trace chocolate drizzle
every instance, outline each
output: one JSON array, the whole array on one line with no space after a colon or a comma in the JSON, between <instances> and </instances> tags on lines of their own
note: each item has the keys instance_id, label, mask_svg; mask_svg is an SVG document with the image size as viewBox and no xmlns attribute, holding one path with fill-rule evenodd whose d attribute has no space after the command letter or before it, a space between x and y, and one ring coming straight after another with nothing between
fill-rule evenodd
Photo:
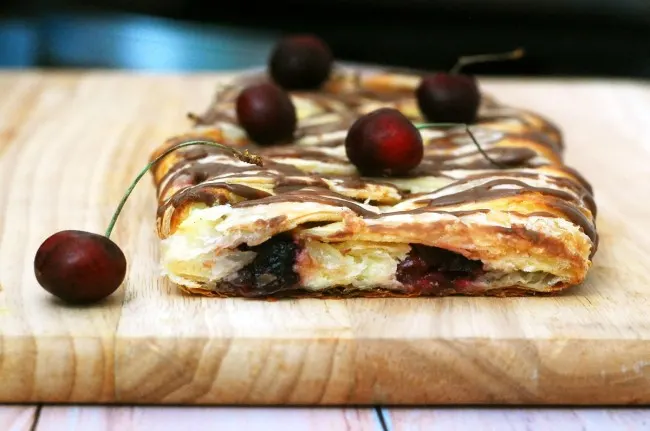
<instances>
[{"instance_id":1,"label":"chocolate drizzle","mask_svg":"<svg viewBox=\"0 0 650 431\"><path fill-rule=\"evenodd\" d=\"M466 205L489 200L494 200L534 193L552 197L557 199L548 199L547 205L556 210L576 225L580 226L586 235L595 243L596 239L595 227L585 214L577 209L581 203L570 193L561 190L543 187L535 187L517 179L509 178L500 178L464 190L456 193L446 194L435 198L415 201L435 208ZM515 186L505 188L499 186ZM458 182L451 186L458 186Z\"/></svg>"},{"instance_id":2,"label":"chocolate drizzle","mask_svg":"<svg viewBox=\"0 0 650 431\"><path fill-rule=\"evenodd\" d=\"M442 136L427 139L424 158L420 165L407 176L399 179L407 184L402 189L389 178L363 178L356 174L334 175L331 167L349 172L351 167L342 150L344 135L312 145L302 143L305 138L320 139L334 132L345 132L351 123L361 115L368 101L383 104L400 103L413 96L408 90L384 91L379 86L365 87L364 80L351 78L351 86L335 85L318 93L295 93L295 97L305 99L315 108L312 113L300 119L295 145L276 147L258 147L252 144L241 147L263 157L264 167L241 163L224 150L204 147L189 148L179 153L179 160L158 182L160 196L165 196L169 187L174 187L175 194L160 205L159 216L168 207L179 208L188 203L199 202L209 206L229 203L235 208L248 208L259 205L288 202L310 202L348 209L361 217L374 219L399 215L432 212L448 214L459 217L491 211L485 208L466 208L479 203L503 199L536 200L545 210L527 213L518 207L521 216L562 217L579 227L593 241L592 256L597 247L598 237L594 222L597 210L591 185L575 170L558 164L563 148L559 128L536 115L522 110L504 109L489 98L474 130L486 154L506 169L496 169L492 163L480 154L464 131L448 130ZM225 107L231 108L240 84L235 83L222 91L212 107L200 120L201 124L227 123L236 128L236 121ZM353 197L357 191L374 187L383 190L368 198L368 202L381 202L382 193L400 196L414 205L403 210L365 206ZM447 185L416 195L410 193L408 181L431 176L446 180ZM493 126L501 120L514 120L522 124L523 132L513 132ZM313 161L314 172L307 172L291 164L292 160ZM252 76L246 83L265 78ZM321 172L322 164L327 164L329 171ZM260 188L255 187L256 177L260 182Z\"/></svg>"},{"instance_id":3,"label":"chocolate drizzle","mask_svg":"<svg viewBox=\"0 0 650 431\"><path fill-rule=\"evenodd\" d=\"M502 120L515 120L524 126L529 130L525 134L536 133L544 135L543 141L547 141L552 140L555 147L559 147L557 151L561 151L564 147L561 130L556 125L542 118L538 115L532 113L521 109L508 109L508 113L504 113L500 107L497 107L481 112L477 121L478 124L493 123ZM530 120L531 116L541 123L541 125L536 124Z\"/></svg>"},{"instance_id":4,"label":"chocolate drizzle","mask_svg":"<svg viewBox=\"0 0 650 431\"><path fill-rule=\"evenodd\" d=\"M379 214L369 210L347 197L327 189L316 187L305 187L287 190L283 193L257 200L258 201L244 201L233 205L233 207L240 208L284 202L311 202L334 206L347 208L353 211L357 214L363 217L375 217Z\"/></svg>"},{"instance_id":5,"label":"chocolate drizzle","mask_svg":"<svg viewBox=\"0 0 650 431\"><path fill-rule=\"evenodd\" d=\"M426 175L436 175L443 171L448 170L460 169L469 170L490 169L494 169L494 164L477 151L458 156L453 154L427 155L417 168L409 173L409 177L416 177ZM503 147L489 148L484 150L490 157L493 160L501 166L510 167L527 167L531 166L528 162L537 156L536 152L528 148L523 148L515 147L511 148Z\"/></svg>"}]
</instances>

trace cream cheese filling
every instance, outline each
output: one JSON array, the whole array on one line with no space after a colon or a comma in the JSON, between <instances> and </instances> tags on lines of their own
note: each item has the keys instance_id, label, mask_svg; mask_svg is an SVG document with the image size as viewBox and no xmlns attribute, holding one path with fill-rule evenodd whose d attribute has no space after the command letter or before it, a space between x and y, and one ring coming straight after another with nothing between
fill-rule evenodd
<instances>
[{"instance_id":1,"label":"cream cheese filling","mask_svg":"<svg viewBox=\"0 0 650 431\"><path fill-rule=\"evenodd\" d=\"M312 291L318 291L339 286L345 286L364 290L381 289L398 290L402 285L396 278L396 272L399 264L407 255L411 247L407 244L381 244L346 242L333 244L316 241L308 241L299 256L294 267L295 272L299 275L301 288ZM230 281L241 270L255 259L256 253L252 251L226 250L219 254L211 253L204 253L190 260L164 260L164 272L173 282L190 287L210 286L214 288L217 283ZM506 273L499 271L488 271L475 280L477 286L482 285L485 290L494 289L516 285L522 285L534 290L542 291L551 290L552 286L562 281L561 277L540 271L529 272L521 271Z\"/></svg>"}]
</instances>

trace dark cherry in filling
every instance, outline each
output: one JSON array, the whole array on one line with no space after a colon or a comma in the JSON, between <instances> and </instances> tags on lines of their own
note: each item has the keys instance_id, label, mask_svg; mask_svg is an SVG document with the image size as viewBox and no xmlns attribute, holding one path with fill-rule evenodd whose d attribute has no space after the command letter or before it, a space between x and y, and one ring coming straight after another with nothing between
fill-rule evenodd
<instances>
[{"instance_id":1,"label":"dark cherry in filling","mask_svg":"<svg viewBox=\"0 0 650 431\"><path fill-rule=\"evenodd\" d=\"M243 295L251 297L269 295L284 290L296 289L300 277L293 270L299 247L289 235L276 235L260 245L252 247L241 247L244 249L254 251L257 255L253 262L239 272L237 279L230 281L231 286Z\"/></svg>"},{"instance_id":2,"label":"dark cherry in filling","mask_svg":"<svg viewBox=\"0 0 650 431\"><path fill-rule=\"evenodd\" d=\"M482 262L469 259L455 252L435 247L412 244L412 249L408 256L398 265L396 277L398 281L402 283L407 292L434 295L443 293L448 290L458 291L462 290L463 281L468 281L482 273Z\"/></svg>"},{"instance_id":3,"label":"dark cherry in filling","mask_svg":"<svg viewBox=\"0 0 650 431\"><path fill-rule=\"evenodd\" d=\"M405 293L417 293L427 295L438 295L448 291L461 292L464 284L482 273L482 265L480 261L471 260L457 253L439 248L412 244L412 249L408 256L397 267L397 279L404 285ZM263 297L286 291L292 291L299 288L299 277L293 269L300 248L289 235L278 235L257 246L252 247L242 246L241 249L255 251L257 255L253 262L241 270L236 279L230 281L228 286L242 296L253 297Z\"/></svg>"}]
</instances>

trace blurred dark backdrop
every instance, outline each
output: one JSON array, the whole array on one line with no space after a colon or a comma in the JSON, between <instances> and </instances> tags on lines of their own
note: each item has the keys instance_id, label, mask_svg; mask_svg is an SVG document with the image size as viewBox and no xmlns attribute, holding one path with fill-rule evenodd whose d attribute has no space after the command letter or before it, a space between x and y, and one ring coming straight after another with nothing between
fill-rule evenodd
<instances>
[{"instance_id":1,"label":"blurred dark backdrop","mask_svg":"<svg viewBox=\"0 0 650 431\"><path fill-rule=\"evenodd\" d=\"M98 67L158 70L225 70L263 65L275 40L284 33L309 32L318 34L330 44L339 59L354 62L390 64L395 66L447 70L460 55L506 51L520 46L526 49L527 57L516 62L475 65L468 70L475 73L494 74L650 77L650 0L301 0L254 1L250 0L92 0L4 0L0 20L0 67Z\"/></svg>"}]
</instances>

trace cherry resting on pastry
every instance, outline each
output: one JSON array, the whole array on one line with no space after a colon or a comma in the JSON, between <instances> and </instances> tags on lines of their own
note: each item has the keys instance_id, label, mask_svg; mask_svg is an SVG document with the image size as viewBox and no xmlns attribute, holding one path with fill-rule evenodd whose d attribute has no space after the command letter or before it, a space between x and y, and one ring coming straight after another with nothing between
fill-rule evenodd
<instances>
[{"instance_id":1,"label":"cherry resting on pastry","mask_svg":"<svg viewBox=\"0 0 650 431\"><path fill-rule=\"evenodd\" d=\"M474 77L459 73L463 66L474 63L489 61L512 59L520 58L523 54L523 50L518 49L511 52L500 54L490 54L464 57L460 58L455 66L447 73L441 72L424 76L416 90L415 94L419 109L426 120L432 122L474 123L476 119L481 101L481 92Z\"/></svg>"},{"instance_id":2,"label":"cherry resting on pastry","mask_svg":"<svg viewBox=\"0 0 650 431\"><path fill-rule=\"evenodd\" d=\"M276 83L287 90L304 90L317 89L327 80L331 72L333 61L333 55L327 44L318 37L311 35L295 35L280 40L272 52L269 61L269 74Z\"/></svg>"},{"instance_id":3,"label":"cherry resting on pastry","mask_svg":"<svg viewBox=\"0 0 650 431\"><path fill-rule=\"evenodd\" d=\"M444 73L438 73L433 75L423 77L416 91L416 98L420 110L427 121L442 122L473 123L476 119L481 98L480 90L474 78L466 75L452 75Z\"/></svg>"},{"instance_id":4,"label":"cherry resting on pastry","mask_svg":"<svg viewBox=\"0 0 650 431\"><path fill-rule=\"evenodd\" d=\"M88 304L102 300L117 290L125 278L127 263L124 253L109 237L125 203L138 182L154 164L174 150L193 145L205 145L225 149L232 152L236 157L245 162L261 165L261 159L247 152L241 153L229 147L212 142L202 141L189 141L170 147L152 161L142 170L131 184L122 198L114 214L104 235L78 230L66 230L55 233L46 239L37 250L34 260L34 270L37 281L46 291L68 303L77 304Z\"/></svg>"},{"instance_id":5,"label":"cherry resting on pastry","mask_svg":"<svg viewBox=\"0 0 650 431\"><path fill-rule=\"evenodd\" d=\"M392 108L380 108L357 119L350 128L345 140L345 147L348 158L357 168L361 174L370 176L385 175L400 175L406 173L418 165L423 157L423 141L420 133L410 120L399 111Z\"/></svg>"},{"instance_id":6,"label":"cherry resting on pastry","mask_svg":"<svg viewBox=\"0 0 650 431\"><path fill-rule=\"evenodd\" d=\"M236 101L236 111L238 121L248 135L251 140L261 145L270 145L282 143L288 143L292 140L297 124L297 116L295 108L289 94L276 85L267 82L252 85L242 90Z\"/></svg>"}]
</instances>

